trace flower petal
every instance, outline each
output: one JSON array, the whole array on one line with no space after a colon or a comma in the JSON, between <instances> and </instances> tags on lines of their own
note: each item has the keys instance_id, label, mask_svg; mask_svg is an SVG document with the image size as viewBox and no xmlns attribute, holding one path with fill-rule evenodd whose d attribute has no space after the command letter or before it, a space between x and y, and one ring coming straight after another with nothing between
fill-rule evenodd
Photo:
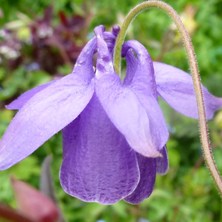
<instances>
[{"instance_id":1,"label":"flower petal","mask_svg":"<svg viewBox=\"0 0 222 222\"><path fill-rule=\"evenodd\" d=\"M119 79L117 75L113 74L114 75L105 75L99 79L96 80L96 93L102 105L108 116L113 123L116 127L125 137L130 146L136 151L141 154L148 157L157 157L161 155L157 149L161 149L166 142L168 135L164 135L164 139L160 141L156 140L160 137L156 137L161 133L163 127L160 123L160 129L154 125L158 121L159 117L159 107L156 101L153 97L146 97L146 106L152 105L146 110L136 95L131 90L127 88L122 86ZM156 146L155 142L160 143L160 145ZM149 118L150 114L152 117L151 122ZM160 115L160 119L162 118ZM155 126L155 128L151 127Z\"/></svg>"},{"instance_id":2,"label":"flower petal","mask_svg":"<svg viewBox=\"0 0 222 222\"><path fill-rule=\"evenodd\" d=\"M189 117L194 118L198 118L198 114L195 94L194 93L192 79L190 75L183 71L179 69L169 65L157 62L154 62L155 77L156 79L158 92L163 99L173 108L177 111ZM213 116L215 111L222 107L222 99L214 96L208 92L208 91L203 85L202 87L205 105L207 119L211 119Z\"/></svg>"},{"instance_id":3,"label":"flower petal","mask_svg":"<svg viewBox=\"0 0 222 222\"><path fill-rule=\"evenodd\" d=\"M93 54L95 53L96 45L96 39L94 38L90 40L82 50L77 60L73 69L72 74L74 74L81 75L82 79L86 80L84 81L89 81L94 77L93 60Z\"/></svg>"},{"instance_id":4,"label":"flower petal","mask_svg":"<svg viewBox=\"0 0 222 222\"><path fill-rule=\"evenodd\" d=\"M138 154L137 157L139 165L140 173L140 181L137 187L132 194L131 194L124 199L126 201L132 204L138 204L146 198L148 198L151 194L153 190L155 182L156 174L156 162L154 158L147 158L142 156Z\"/></svg>"},{"instance_id":5,"label":"flower petal","mask_svg":"<svg viewBox=\"0 0 222 222\"><path fill-rule=\"evenodd\" d=\"M94 82L89 83L83 80L80 72L80 76L74 75L69 75L57 81L35 95L23 106L13 119L0 142L0 170L8 168L27 156L40 146L53 135L62 129L78 116L89 102L94 92Z\"/></svg>"},{"instance_id":6,"label":"flower petal","mask_svg":"<svg viewBox=\"0 0 222 222\"><path fill-rule=\"evenodd\" d=\"M60 178L63 189L69 194L87 202L98 202L104 204L113 204L133 192L139 181L139 171L135 153L131 150L124 137L121 135L108 118L101 106L96 96L94 96L88 105L78 118L69 125L63 130L63 140L64 156L60 174Z\"/></svg>"},{"instance_id":7,"label":"flower petal","mask_svg":"<svg viewBox=\"0 0 222 222\"><path fill-rule=\"evenodd\" d=\"M166 147L165 145L161 151L160 151L162 155L162 157L159 157L155 159L156 163L156 169L157 173L163 175L167 173L169 167L168 158Z\"/></svg>"},{"instance_id":8,"label":"flower petal","mask_svg":"<svg viewBox=\"0 0 222 222\"><path fill-rule=\"evenodd\" d=\"M149 74L153 76L153 70L149 61L146 64L146 60L148 57L148 53L141 47L140 49L140 44L133 44L129 43L127 46L139 47L135 51L139 53L138 60L138 67L144 66L144 70L140 68L135 70L135 76L133 72L132 77L127 84L122 84L118 76L114 73L112 64L110 61L110 56L106 45L101 35L97 35L98 55L96 77L96 93L105 111L113 123L117 128L125 137L130 146L139 153L147 157L157 157L161 155L158 151L165 145L168 139L168 131L163 116L151 87L147 86L152 79L152 77L148 77L148 75L142 71L150 72ZM144 82L148 83L144 84Z\"/></svg>"},{"instance_id":9,"label":"flower petal","mask_svg":"<svg viewBox=\"0 0 222 222\"><path fill-rule=\"evenodd\" d=\"M167 127L161 110L157 102L156 97L157 99L156 85L154 77L153 63L145 47L137 41L133 40L124 43L123 51L126 55L127 67L127 74L125 84L132 89L145 109L150 122L150 137L152 138L153 142L158 150L161 150L166 143L169 135Z\"/></svg>"},{"instance_id":10,"label":"flower petal","mask_svg":"<svg viewBox=\"0 0 222 222\"><path fill-rule=\"evenodd\" d=\"M82 79L84 79L86 82L93 78L94 74L93 66L93 62L92 58L96 48L96 39L94 38L88 42L81 52L73 69L72 74L75 75L81 75ZM50 82L42 85L40 85L24 93L15 100L5 107L8 109L12 109L10 110L17 109L21 109L22 106L32 97L37 93L41 91L46 88L53 83L59 80L54 80ZM107 33L106 32L106 36L111 42L112 38L112 35Z\"/></svg>"},{"instance_id":11,"label":"flower petal","mask_svg":"<svg viewBox=\"0 0 222 222\"><path fill-rule=\"evenodd\" d=\"M99 78L106 74L113 73L114 71L112 60L112 57L104 38L104 25L103 27L102 25L95 28L94 31L96 35L97 43L97 54L98 52L96 67L96 77Z\"/></svg>"},{"instance_id":12,"label":"flower petal","mask_svg":"<svg viewBox=\"0 0 222 222\"><path fill-rule=\"evenodd\" d=\"M157 100L152 96L146 96L148 95L141 93L143 92L137 92L136 94L141 104L142 104L146 111L147 116L149 120L149 135L151 142L153 145L160 152L167 142L169 137L169 132L163 115Z\"/></svg>"},{"instance_id":13,"label":"flower petal","mask_svg":"<svg viewBox=\"0 0 222 222\"><path fill-rule=\"evenodd\" d=\"M17 110L21 109L24 104L32 97L37 93L48 87L50 85L56 81L56 80L49 82L45 84L40 85L34 88L27 91L20 96L9 104L9 105L6 106L7 109L12 110Z\"/></svg>"},{"instance_id":14,"label":"flower petal","mask_svg":"<svg viewBox=\"0 0 222 222\"><path fill-rule=\"evenodd\" d=\"M127 66L127 73L126 77L124 81L125 84L130 86L137 91L141 91L142 90L145 94L150 95L154 95L152 96L157 97L156 86L154 75L153 63L146 49L142 44L135 40L130 40L125 43L123 47L123 56L126 56Z\"/></svg>"}]
</instances>

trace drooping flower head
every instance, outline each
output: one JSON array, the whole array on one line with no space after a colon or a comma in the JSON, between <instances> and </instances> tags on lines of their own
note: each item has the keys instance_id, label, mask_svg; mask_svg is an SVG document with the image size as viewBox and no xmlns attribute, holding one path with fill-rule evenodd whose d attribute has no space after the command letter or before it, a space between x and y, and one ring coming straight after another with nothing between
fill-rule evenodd
<instances>
[{"instance_id":1,"label":"drooping flower head","mask_svg":"<svg viewBox=\"0 0 222 222\"><path fill-rule=\"evenodd\" d=\"M169 136L167 126L157 100L160 96L177 111L192 118L197 118L197 107L190 75L174 67L160 63L153 62L144 46L137 41L133 40L125 42L123 46L122 55L126 60L126 78L122 81L114 70L112 58L113 49L117 32L117 27L111 33L105 31L102 25L95 29L96 36L88 42L82 51L73 69L72 73L58 80L37 87L25 93L6 107L10 109L19 109L0 142L0 170L7 169L32 153L57 132L62 131L63 139L63 160L60 173L61 186L69 194L87 202L97 202L105 204L112 204L122 199L130 203L137 204L149 196L152 192L157 172L163 174L167 172L168 164L166 145ZM206 108L207 118L212 118L214 112L222 106L222 100L212 95L203 87ZM93 56L97 54L96 67L93 67Z\"/></svg>"}]
</instances>

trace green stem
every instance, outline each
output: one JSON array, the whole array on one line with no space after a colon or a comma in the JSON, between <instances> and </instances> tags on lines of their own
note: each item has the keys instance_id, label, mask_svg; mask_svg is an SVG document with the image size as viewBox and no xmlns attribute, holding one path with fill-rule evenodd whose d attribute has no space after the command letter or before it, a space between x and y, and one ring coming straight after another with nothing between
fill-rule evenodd
<instances>
[{"instance_id":1,"label":"green stem","mask_svg":"<svg viewBox=\"0 0 222 222\"><path fill-rule=\"evenodd\" d=\"M121 73L121 51L122 47L128 27L135 17L139 14L145 10L153 7L160 8L170 16L175 23L182 37L183 42L188 58L194 86L197 103L198 108L199 122L200 138L202 145L203 155L206 163L220 193L222 196L222 179L217 168L213 158L212 151L210 145L210 141L208 135L208 128L206 120L205 109L202 91L201 87L199 71L198 70L198 66L192 43L190 37L179 16L173 8L167 4L161 1L154 0L150 0L142 3L138 5L129 12L124 21L121 27L119 34L117 38L115 47L114 52L114 66L117 73Z\"/></svg>"}]
</instances>

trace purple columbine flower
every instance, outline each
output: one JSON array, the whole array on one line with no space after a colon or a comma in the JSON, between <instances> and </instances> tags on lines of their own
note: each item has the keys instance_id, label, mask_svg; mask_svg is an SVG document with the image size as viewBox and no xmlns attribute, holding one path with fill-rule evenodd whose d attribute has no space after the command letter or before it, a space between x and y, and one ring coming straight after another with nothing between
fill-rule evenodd
<instances>
[{"instance_id":1,"label":"purple columbine flower","mask_svg":"<svg viewBox=\"0 0 222 222\"><path fill-rule=\"evenodd\" d=\"M69 194L87 202L97 202L105 204L112 204L122 199L130 203L137 204L149 196L152 192L157 172L163 174L167 172L168 164L166 145L168 138L168 130L161 110L156 99L160 96L176 110L185 115L197 119L197 107L190 75L174 67L152 61L146 49L138 42L134 40L126 42L123 46L122 56L126 58L127 65L126 76L123 82L114 71L112 59L112 53L115 40L116 29L111 33L105 32L101 25L95 29L96 35L83 49L71 74L26 92L8 106L9 109L19 109L0 142L0 171L8 168L29 155L57 132L62 130L63 138L63 160L60 173L60 178L63 189ZM212 118L214 112L222 106L222 99L212 96L203 86L207 118ZM96 70L93 66L93 56L97 53Z\"/></svg>"}]
</instances>

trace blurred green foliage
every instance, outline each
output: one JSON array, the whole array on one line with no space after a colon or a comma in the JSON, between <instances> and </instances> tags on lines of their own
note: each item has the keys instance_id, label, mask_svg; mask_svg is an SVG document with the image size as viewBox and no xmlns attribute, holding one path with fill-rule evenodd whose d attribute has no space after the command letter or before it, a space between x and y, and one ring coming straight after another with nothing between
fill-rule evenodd
<instances>
[{"instance_id":1,"label":"blurred green foliage","mask_svg":"<svg viewBox=\"0 0 222 222\"><path fill-rule=\"evenodd\" d=\"M56 135L41 148L25 160L8 170L0 172L0 201L14 206L14 202L9 180L10 175L14 175L18 178L26 181L34 186L38 187L41 163L48 154L53 154L52 172L57 197L66 219L71 222L93 222L98 221L103 222L157 222L161 221L170 222L203 222L222 221L222 211L221 200L202 158L198 130L197 121L189 119L177 114L161 101L161 105L164 111L171 133L171 138L167 145L169 153L170 168L168 174L164 176L158 176L154 192L151 197L138 206L133 206L123 202L110 206L82 202L65 194L59 183L58 173L62 158L62 143L60 134ZM222 96L222 68L221 64L222 58L222 4L221 0L210 0L206 1L200 0L169 0L165 2L172 5L183 18L184 22L190 33L195 47L203 82L211 92L218 96ZM129 29L127 38L139 40L146 46L154 60L159 60L179 67L188 71L188 66L185 53L179 36L169 18L163 13L155 8L138 16ZM70 15L74 13L82 15L85 9L89 10L92 15L90 26L88 33L91 37L95 25L104 24L108 29L115 24L120 24L128 11L140 1L136 0L123 1L115 0L105 0L101 1L91 0L61 0L52 2L54 9L53 23L58 23L58 12L62 10ZM49 74L41 70L35 71L28 71L22 66L11 72L1 65L0 70L0 137L15 113L3 108L5 104L19 94L34 86L47 81L52 78ZM40 0L36 1L28 0L0 0L1 19L0 23L2 27L11 22L21 19L19 15L23 14L31 20L43 14L44 10L49 4L49 0ZM214 156L219 168L222 173L222 111L220 111L210 123L210 133ZM60 71L70 72L69 67L63 66Z\"/></svg>"}]
</instances>

